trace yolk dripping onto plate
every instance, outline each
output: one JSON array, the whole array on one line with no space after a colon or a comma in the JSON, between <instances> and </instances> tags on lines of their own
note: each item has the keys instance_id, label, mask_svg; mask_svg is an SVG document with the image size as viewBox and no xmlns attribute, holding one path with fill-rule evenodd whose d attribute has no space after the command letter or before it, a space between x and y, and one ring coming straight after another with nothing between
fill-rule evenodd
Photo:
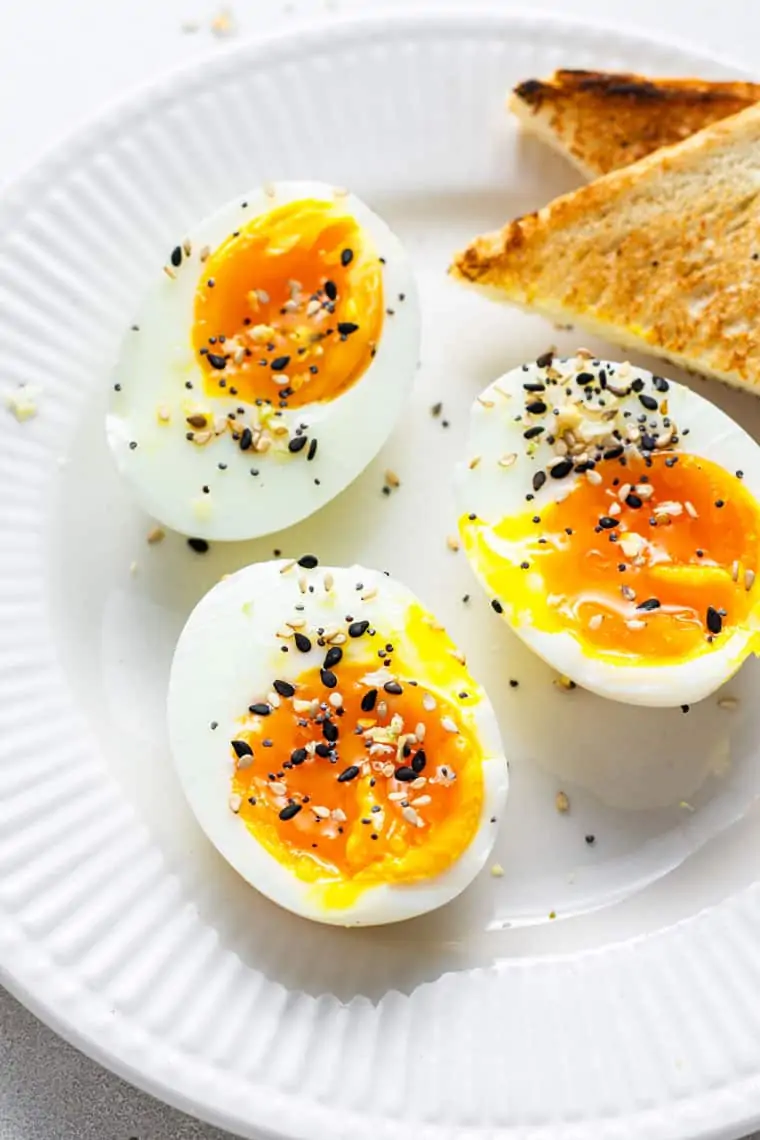
<instances>
[{"instance_id":1,"label":"yolk dripping onto plate","mask_svg":"<svg viewBox=\"0 0 760 1140\"><path fill-rule=\"evenodd\" d=\"M482 521L465 516L459 521L465 541L496 599L513 606L516 617L529 614L533 625L548 632L570 631L595 654L654 662L682 661L708 650L727 630L745 623L753 604L752 588L760 559L760 507L736 476L710 461L693 455L659 452L647 466L642 459L610 460L595 465L601 481L579 480L563 501L501 521L490 530Z\"/></svg>"},{"instance_id":2,"label":"yolk dripping onto plate","mask_svg":"<svg viewBox=\"0 0 760 1140\"><path fill-rule=\"evenodd\" d=\"M287 696L254 727L242 730L237 737L252 749L253 759L245 757L233 776L233 793L241 797L240 815L260 843L282 864L306 881L331 881L330 906L349 905L364 887L385 883L412 883L435 876L454 863L472 841L478 827L483 800L481 749L455 706L419 686L400 680L397 693L366 683L366 664L345 662L337 666L338 686L328 686L318 668L300 676L293 697ZM459 703L466 710L469 699L463 695Z\"/></svg>"},{"instance_id":3,"label":"yolk dripping onto plate","mask_svg":"<svg viewBox=\"0 0 760 1140\"><path fill-rule=\"evenodd\" d=\"M259 216L224 241L205 261L203 275L196 292L192 338L197 359L203 362L207 395L216 396L227 392L247 402L269 401L278 407L296 408L308 403L330 401L345 391L366 371L381 335L384 310L381 264L366 232L334 203L307 199L285 204Z\"/></svg>"}]
</instances>

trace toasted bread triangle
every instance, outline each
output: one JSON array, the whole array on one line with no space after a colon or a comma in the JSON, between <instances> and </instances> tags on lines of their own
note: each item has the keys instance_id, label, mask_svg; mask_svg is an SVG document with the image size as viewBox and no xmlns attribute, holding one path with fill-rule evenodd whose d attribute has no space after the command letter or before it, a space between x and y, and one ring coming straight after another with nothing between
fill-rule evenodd
<instances>
[{"instance_id":1,"label":"toasted bread triangle","mask_svg":"<svg viewBox=\"0 0 760 1140\"><path fill-rule=\"evenodd\" d=\"M574 70L558 70L547 80L532 79L519 84L510 95L509 105L526 129L538 135L572 161L589 177L596 177L637 161L661 147L677 143L716 121L737 113L760 100L760 85L746 82L713 82L696 79L650 79L636 74Z\"/></svg>"},{"instance_id":2,"label":"toasted bread triangle","mask_svg":"<svg viewBox=\"0 0 760 1140\"><path fill-rule=\"evenodd\" d=\"M690 137L557 199L538 212L516 219L497 232L480 237L456 257L450 272L462 281L482 287L493 296L543 313L559 322L577 324L625 346L639 348L740 387L760 388L760 105L755 105Z\"/></svg>"}]
</instances>

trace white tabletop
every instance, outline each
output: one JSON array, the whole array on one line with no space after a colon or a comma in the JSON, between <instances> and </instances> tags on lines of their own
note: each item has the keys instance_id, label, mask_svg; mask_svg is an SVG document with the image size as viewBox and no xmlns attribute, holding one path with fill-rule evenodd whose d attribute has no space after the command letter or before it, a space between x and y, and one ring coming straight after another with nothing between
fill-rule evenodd
<instances>
[{"instance_id":1,"label":"white tabletop","mask_svg":"<svg viewBox=\"0 0 760 1140\"><path fill-rule=\"evenodd\" d=\"M225 6L206 0L26 0L22 3L0 2L0 182L10 179L31 164L40 153L105 104L168 68L218 50L227 37L211 27ZM223 1140L227 1134L190 1119L135 1090L68 1046L0 989L0 1140ZM642 31L670 39L687 40L755 71L760 15L756 0L592 0L542 0L541 9ZM228 7L233 22L226 35L248 36L304 18L328 20L349 10L366 11L378 7L378 0L230 0ZM409 0L383 0L383 7L409 8ZM417 6L441 6L436 0L414 0Z\"/></svg>"}]
</instances>

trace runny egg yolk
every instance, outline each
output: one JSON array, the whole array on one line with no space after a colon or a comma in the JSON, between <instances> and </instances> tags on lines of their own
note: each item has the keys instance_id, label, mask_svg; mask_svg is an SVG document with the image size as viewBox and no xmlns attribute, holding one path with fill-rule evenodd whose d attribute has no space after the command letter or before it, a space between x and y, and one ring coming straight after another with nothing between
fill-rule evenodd
<instances>
[{"instance_id":1,"label":"runny egg yolk","mask_svg":"<svg viewBox=\"0 0 760 1140\"><path fill-rule=\"evenodd\" d=\"M454 863L471 842L478 827L483 801L482 757L478 742L461 713L475 699L462 692L458 708L422 686L403 681L390 683L391 692L367 682L366 664L345 661L333 671L311 670L300 677L291 696L286 696L265 716L255 713L243 723L232 748L237 758L232 791L241 798L239 814L258 841L280 862L304 881L328 883L330 906L348 905L363 888L382 883L410 884L435 876Z\"/></svg>"},{"instance_id":2,"label":"runny egg yolk","mask_svg":"<svg viewBox=\"0 0 760 1140\"><path fill-rule=\"evenodd\" d=\"M203 364L207 396L229 394L249 403L262 401L289 408L334 399L355 383L369 366L382 331L384 309L381 264L367 233L335 203L306 199L285 204L257 217L234 233L206 258L195 298L192 340L197 359Z\"/></svg>"},{"instance_id":3,"label":"runny egg yolk","mask_svg":"<svg viewBox=\"0 0 760 1140\"><path fill-rule=\"evenodd\" d=\"M760 507L736 475L708 460L693 455L662 452L652 456L649 466L640 458L602 461L594 469L602 479L592 482L580 477L565 499L502 521L491 530L479 520L467 517L460 520L464 539L496 599L495 608L511 606L518 621L527 616L536 627L549 632L570 631L594 654L622 657L628 662L675 662L704 653L732 628L745 625L755 600L753 588L760 558ZM508 558L496 557L497 548L510 552Z\"/></svg>"}]
</instances>

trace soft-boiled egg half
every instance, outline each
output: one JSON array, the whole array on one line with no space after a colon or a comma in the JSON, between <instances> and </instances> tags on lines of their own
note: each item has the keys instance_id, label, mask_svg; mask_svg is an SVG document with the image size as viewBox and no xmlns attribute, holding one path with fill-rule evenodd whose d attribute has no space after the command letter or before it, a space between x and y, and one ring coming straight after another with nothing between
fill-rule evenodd
<instances>
[{"instance_id":1,"label":"soft-boiled egg half","mask_svg":"<svg viewBox=\"0 0 760 1140\"><path fill-rule=\"evenodd\" d=\"M533 650L566 677L603 696L638 705L673 706L703 699L723 683L758 646L760 535L760 447L731 418L691 390L626 363L607 363L581 351L569 360L548 354L505 375L481 392L472 409L467 458L457 474L461 537L468 556L495 609Z\"/></svg>"},{"instance_id":2,"label":"soft-boiled egg half","mask_svg":"<svg viewBox=\"0 0 760 1140\"><path fill-rule=\"evenodd\" d=\"M314 512L343 490L367 465L391 433L418 364L420 322L414 281L403 247L385 223L356 197L319 183L291 182L268 185L224 206L172 249L123 342L115 372L107 421L107 435L121 473L129 480L141 505L162 523L182 533L207 539L236 540L259 536L288 526Z\"/></svg>"},{"instance_id":3,"label":"soft-boiled egg half","mask_svg":"<svg viewBox=\"0 0 760 1140\"><path fill-rule=\"evenodd\" d=\"M442 627L405 586L379 572L362 568L320 568L312 555L298 560L251 565L219 583L198 604L179 639L172 667L168 704L171 746L182 785L199 822L217 848L244 878L275 902L305 917L341 925L381 924L431 911L459 894L483 866L494 841L507 790L507 767L492 706Z\"/></svg>"}]
</instances>

